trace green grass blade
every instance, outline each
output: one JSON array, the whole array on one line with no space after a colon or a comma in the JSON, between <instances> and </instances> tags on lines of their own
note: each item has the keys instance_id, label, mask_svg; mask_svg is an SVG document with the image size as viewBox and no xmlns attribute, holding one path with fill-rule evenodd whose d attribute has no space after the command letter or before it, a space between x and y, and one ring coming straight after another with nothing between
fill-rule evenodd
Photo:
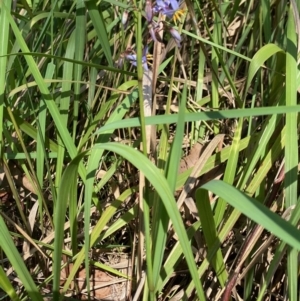
<instances>
[{"instance_id":1,"label":"green grass blade","mask_svg":"<svg viewBox=\"0 0 300 301\"><path fill-rule=\"evenodd\" d=\"M75 39L76 51L74 56L75 60L79 61L83 61L85 42L86 44L86 12L85 5L83 0L77 0L76 7L76 18ZM74 119L73 122L73 126L72 137L75 142L77 124L78 122L79 112L80 90L81 85L80 80L82 79L82 75L83 65L81 64L75 64L74 69L74 81L75 79L74 88L74 100L73 115ZM93 2L92 0L87 2Z\"/></svg>"},{"instance_id":2,"label":"green grass blade","mask_svg":"<svg viewBox=\"0 0 300 301\"><path fill-rule=\"evenodd\" d=\"M257 301L261 301L263 298L269 284L272 279L273 278L277 268L280 266L280 262L284 253L286 249L286 243L282 241L277 248L272 261L266 274L264 283L262 284L260 293L257 299ZM300 218L300 201L298 197L298 201L297 204L295 208L292 212L289 221L292 225L296 226L297 225Z\"/></svg>"},{"instance_id":3,"label":"green grass blade","mask_svg":"<svg viewBox=\"0 0 300 301\"><path fill-rule=\"evenodd\" d=\"M4 146L2 141L3 137L3 119L4 111L3 113L5 95L6 79L6 70L7 62L8 58L6 56L8 52L9 29L9 20L8 15L10 15L11 0L7 0L6 4L9 9L5 11L3 8L4 5L1 1L0 6L1 9L0 14L0 71L1 69L0 76L0 131L0 157L2 157L2 150Z\"/></svg>"},{"instance_id":4,"label":"green grass blade","mask_svg":"<svg viewBox=\"0 0 300 301\"><path fill-rule=\"evenodd\" d=\"M234 181L237 168L239 155L239 146L240 142L243 123L243 118L240 118L237 127L235 131L234 137L231 148L230 149L230 154L227 163L224 175L224 180L226 183L233 184ZM215 222L217 227L218 227L222 220L226 209L226 203L224 199L220 198L215 209Z\"/></svg>"},{"instance_id":5,"label":"green grass blade","mask_svg":"<svg viewBox=\"0 0 300 301\"><path fill-rule=\"evenodd\" d=\"M114 143L105 143L107 144L95 145L93 149L105 149L117 153L123 157L128 160L138 168L146 176L150 183L154 186L166 208L168 215L171 220L175 230L182 245L183 252L186 258L187 263L192 277L194 281L198 296L202 300L206 300L202 287L201 282L198 277L196 268L193 256L183 223L174 199L173 194L167 181L155 166L145 157L137 151L125 145Z\"/></svg>"},{"instance_id":6,"label":"green grass blade","mask_svg":"<svg viewBox=\"0 0 300 301\"><path fill-rule=\"evenodd\" d=\"M271 43L266 45L259 49L253 57L250 64L249 69L246 85L246 91L248 91L251 82L259 68L261 68L262 67L264 62L270 58L275 54L279 53L283 53L283 50L279 47L276 45Z\"/></svg>"},{"instance_id":7,"label":"green grass blade","mask_svg":"<svg viewBox=\"0 0 300 301\"><path fill-rule=\"evenodd\" d=\"M193 281L194 281L198 296L200 300L205 300L205 296L202 287L200 279L198 278L197 271L192 252L183 223L171 190L167 181L159 171L144 155L128 146L111 142L106 143L96 144L93 148L93 152L98 150L102 153L105 150L117 153L124 158L128 160L140 170L147 178L159 194L167 210L167 212L173 224L175 230L182 245L183 252L185 256ZM72 173L77 173L72 169L77 165L71 163L64 174L71 176ZM76 266L74 265L74 270L79 267L79 261ZM80 260L84 255L84 250L82 250ZM77 157L76 163L80 161L81 157ZM67 288L67 282L66 284L64 289ZM58 217L56 217L57 223L58 221ZM62 240L61 236L60 240Z\"/></svg>"},{"instance_id":8,"label":"green grass blade","mask_svg":"<svg viewBox=\"0 0 300 301\"><path fill-rule=\"evenodd\" d=\"M85 226L84 231L86 239L85 248L85 257L86 255L85 261L87 265L87 261L88 251L90 247L89 225L90 223L90 212L91 206L92 196L94 189L94 177L95 173L99 166L99 161L103 155L103 151L97 150L92 149L87 168L87 173L88 177L87 177L85 190L84 195L84 214ZM134 89L131 94L128 95L117 108L110 116L106 123L108 124L116 120L121 120L127 112L131 105L137 100L138 94L136 90ZM104 143L108 141L110 136L113 131L108 131L98 137L97 142Z\"/></svg>"},{"instance_id":9,"label":"green grass blade","mask_svg":"<svg viewBox=\"0 0 300 301\"><path fill-rule=\"evenodd\" d=\"M208 192L200 189L196 191L195 200L196 198L196 204L201 222L203 231L207 245L208 249L211 249L215 241L219 239L213 214L208 194ZM212 265L222 288L224 287L228 277L222 254L220 247L211 261L211 265Z\"/></svg>"},{"instance_id":10,"label":"green grass blade","mask_svg":"<svg viewBox=\"0 0 300 301\"><path fill-rule=\"evenodd\" d=\"M134 190L128 189L116 200L112 202L111 206L110 206L102 213L101 217L94 228L91 234L90 241L90 247L94 246L99 239L100 235L107 224L121 204L134 192ZM66 292L70 284L73 280L79 267L83 264L85 257L85 247L83 247L76 256L76 260L69 275L63 288L62 293ZM73 160L71 163L75 168L77 164L78 166L78 161Z\"/></svg>"},{"instance_id":11,"label":"green grass blade","mask_svg":"<svg viewBox=\"0 0 300 301\"><path fill-rule=\"evenodd\" d=\"M0 267L0 288L8 295L11 300L16 301L20 301L19 297L17 296L16 292L13 287L10 281L6 275L6 274L1 266Z\"/></svg>"},{"instance_id":12,"label":"green grass blade","mask_svg":"<svg viewBox=\"0 0 300 301\"><path fill-rule=\"evenodd\" d=\"M162 202L158 202L157 207L155 211L157 214L153 216L153 251L153 274L155 287L158 281L161 269L166 241L168 233L169 216L167 215L166 208ZM181 155L181 149L185 126L184 118L186 109L187 87L185 83L182 93L176 129L176 132L169 157L167 162L166 175L169 186L172 192L175 192L176 183L178 174L179 166Z\"/></svg>"},{"instance_id":13,"label":"green grass blade","mask_svg":"<svg viewBox=\"0 0 300 301\"><path fill-rule=\"evenodd\" d=\"M286 130L288 134L286 136L285 161L285 178L286 196L287 208L297 203L297 189L298 157L298 145L296 137L297 137L297 118L298 114L295 112L286 115ZM290 7L288 22L287 35L288 39L287 41L286 64L286 106L292 106L297 104L297 85L296 81L297 75L297 45L296 39L295 26L292 9Z\"/></svg>"},{"instance_id":14,"label":"green grass blade","mask_svg":"<svg viewBox=\"0 0 300 301\"><path fill-rule=\"evenodd\" d=\"M76 202L78 200L70 199L76 195L70 190L77 186L77 178L78 166L81 160L85 153L84 153L76 157L68 167L65 171L63 175L61 180L61 184L58 191L57 202L55 209L54 217L55 235L54 243L53 266L53 300L58 301L60 294L60 276L61 258L63 246L64 230L64 226L67 207L69 202ZM65 189L68 187L70 189Z\"/></svg>"},{"instance_id":15,"label":"green grass blade","mask_svg":"<svg viewBox=\"0 0 300 301\"><path fill-rule=\"evenodd\" d=\"M72 140L70 135L65 126L61 118L60 114L56 105L38 68L32 56L27 56L26 54L25 58L27 62L28 66L38 85L44 100L51 115L54 121L58 131L69 153L72 158L77 155L77 150ZM11 25L13 31L23 53L30 52L15 22L12 17L8 14L8 18ZM85 171L82 164L80 168L80 174L83 180L85 180ZM7 9L4 5L5 11L7 14Z\"/></svg>"},{"instance_id":16,"label":"green grass blade","mask_svg":"<svg viewBox=\"0 0 300 301\"><path fill-rule=\"evenodd\" d=\"M208 183L203 185L200 189L205 189L211 191L217 195L223 198L232 206L254 221L255 222L271 232L280 239L300 251L300 243L299 238L300 232L297 228L293 226L288 222L273 212L256 200L246 195L237 189L222 181L218 180L213 180Z\"/></svg>"},{"instance_id":17,"label":"green grass blade","mask_svg":"<svg viewBox=\"0 0 300 301\"><path fill-rule=\"evenodd\" d=\"M288 134L286 135L285 156L285 177L284 181L286 201L286 206L287 208L297 203L298 187L297 179L298 177L298 142L296 137L298 136L297 113L290 113L286 115L286 130ZM287 38L286 61L286 82L285 86L286 92L286 105L291 106L297 104L297 72L299 72L297 69L297 40L295 28L295 23L293 11L293 5L290 4L287 26ZM288 255L287 259L288 265L287 264L288 282L288 296L289 300L296 300L298 296L298 252L296 249L288 248L287 255ZM298 9L297 10L296 14L298 14Z\"/></svg>"},{"instance_id":18,"label":"green grass blade","mask_svg":"<svg viewBox=\"0 0 300 301\"><path fill-rule=\"evenodd\" d=\"M105 24L103 18L102 13L100 13L96 5L96 1L85 1L85 4L87 8L94 27L106 58L109 65L111 68L113 65L113 61L111 52L110 47L110 45L107 33Z\"/></svg>"},{"instance_id":19,"label":"green grass blade","mask_svg":"<svg viewBox=\"0 0 300 301\"><path fill-rule=\"evenodd\" d=\"M217 119L228 119L244 117L260 116L278 114L282 114L294 112L300 112L300 105L295 106L286 106L266 107L247 109L224 110L213 112L205 112L193 113L185 114L185 122L191 122L200 120L205 121ZM139 118L132 118L124 120L104 125L95 134L103 133L109 130L113 130L122 128L133 127L137 127L141 126ZM178 119L178 114L174 114L170 115L156 116L146 117L145 119L146 125L163 124L167 124L176 123Z\"/></svg>"},{"instance_id":20,"label":"green grass blade","mask_svg":"<svg viewBox=\"0 0 300 301\"><path fill-rule=\"evenodd\" d=\"M43 299L28 270L27 269L23 260L15 246L15 245L1 215L0 217L0 233L1 231L0 240L0 245L17 274L21 282L24 286L28 294L32 299L32 300L43 301Z\"/></svg>"},{"instance_id":21,"label":"green grass blade","mask_svg":"<svg viewBox=\"0 0 300 301\"><path fill-rule=\"evenodd\" d=\"M63 65L63 74L62 91L61 96L59 100L59 106L62 122L67 129L68 121L68 111L70 106L71 88L72 83L71 82L73 74L73 63L66 61ZM56 166L56 170L55 187L59 187L59 184L61 180L65 157L65 147L62 140L58 134L58 145ZM73 58L75 52L76 46L75 37L75 33L72 33L69 39L66 49L65 58Z\"/></svg>"}]
</instances>

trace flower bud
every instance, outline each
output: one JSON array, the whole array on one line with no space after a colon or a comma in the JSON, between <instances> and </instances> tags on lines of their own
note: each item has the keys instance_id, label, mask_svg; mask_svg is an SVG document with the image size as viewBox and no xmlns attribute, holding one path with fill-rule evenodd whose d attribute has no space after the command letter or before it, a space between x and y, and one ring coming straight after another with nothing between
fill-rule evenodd
<instances>
[{"instance_id":1,"label":"flower bud","mask_svg":"<svg viewBox=\"0 0 300 301\"><path fill-rule=\"evenodd\" d=\"M146 19L150 24L152 21L153 15L153 11L152 4L151 0L146 0L145 9Z\"/></svg>"},{"instance_id":2,"label":"flower bud","mask_svg":"<svg viewBox=\"0 0 300 301\"><path fill-rule=\"evenodd\" d=\"M178 47L181 47L180 42L181 44L182 39L179 32L174 28L173 27L169 27L169 31L172 36L175 40L176 43Z\"/></svg>"},{"instance_id":3,"label":"flower bud","mask_svg":"<svg viewBox=\"0 0 300 301\"><path fill-rule=\"evenodd\" d=\"M124 12L123 12L121 21L124 27L125 26L126 26L128 20L128 16L129 16L128 10L124 10Z\"/></svg>"}]
</instances>

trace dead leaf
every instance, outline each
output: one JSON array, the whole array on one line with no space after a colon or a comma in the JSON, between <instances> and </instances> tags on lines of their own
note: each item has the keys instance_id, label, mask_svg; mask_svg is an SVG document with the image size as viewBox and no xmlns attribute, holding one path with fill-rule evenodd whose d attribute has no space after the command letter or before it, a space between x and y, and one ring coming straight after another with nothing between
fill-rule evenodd
<instances>
[{"instance_id":1,"label":"dead leaf","mask_svg":"<svg viewBox=\"0 0 300 301\"><path fill-rule=\"evenodd\" d=\"M130 281L128 279L120 278L111 275L104 271L91 267L90 276L90 296L96 300L117 301L125 301L128 297L130 285ZM78 297L82 300L88 300L88 295L86 285L86 268L81 268L78 273L75 281L76 282L72 281L71 286L72 294L75 295L75 289L77 286L78 292ZM61 270L61 285L63 285L67 277L66 273L66 269ZM73 264L70 264L70 269L72 268Z\"/></svg>"}]
</instances>

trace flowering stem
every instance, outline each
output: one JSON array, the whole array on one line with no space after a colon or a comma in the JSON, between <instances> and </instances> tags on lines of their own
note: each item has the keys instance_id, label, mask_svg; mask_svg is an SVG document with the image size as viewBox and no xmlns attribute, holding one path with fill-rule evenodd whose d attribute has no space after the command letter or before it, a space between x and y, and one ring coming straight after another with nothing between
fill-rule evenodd
<instances>
[{"instance_id":1,"label":"flowering stem","mask_svg":"<svg viewBox=\"0 0 300 301\"><path fill-rule=\"evenodd\" d=\"M140 12L142 11L144 3L140 0L139 6L139 10L135 14L136 21L135 25L136 33L136 52L138 80L139 101L140 115L141 124L142 142L142 146L144 155L147 156L147 141L145 123L144 105L143 86L143 75L142 50L143 49L142 42L142 15ZM149 219L150 217L149 199L147 198L149 186L146 181L143 190L140 186L140 192L142 201L140 205L140 209L144 210L138 216L143 219L145 240L146 253L147 277L147 282L149 290L149 296L148 300L154 301L154 292L153 273L152 252L151 248L150 221ZM143 295L147 294L146 290ZM144 45L145 47L148 45Z\"/></svg>"},{"instance_id":2,"label":"flowering stem","mask_svg":"<svg viewBox=\"0 0 300 301\"><path fill-rule=\"evenodd\" d=\"M142 16L140 12L142 9L143 5L143 1L140 1L140 10L136 12L136 21L137 19L136 26L136 43L137 65L138 83L139 99L140 117L141 121L142 143L143 152L146 156L147 154L147 146L146 139L145 122L144 107L143 86L143 73L142 52L143 47L142 44Z\"/></svg>"}]
</instances>

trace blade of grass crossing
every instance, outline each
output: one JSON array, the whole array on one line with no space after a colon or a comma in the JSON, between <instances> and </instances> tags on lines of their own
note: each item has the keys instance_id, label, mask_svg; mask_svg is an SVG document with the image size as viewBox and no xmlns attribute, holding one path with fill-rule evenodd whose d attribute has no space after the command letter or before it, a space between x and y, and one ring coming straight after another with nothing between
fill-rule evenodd
<instances>
[{"instance_id":1,"label":"blade of grass crossing","mask_svg":"<svg viewBox=\"0 0 300 301\"><path fill-rule=\"evenodd\" d=\"M236 222L240 216L241 212L237 210L233 210L232 214L230 216L223 227L218 236L218 239L215 240L212 246L208 251L207 255L204 259L198 270L198 276L199 278L203 276L203 275L207 270L210 267L210 263L213 258L218 250L220 249L221 244L226 238L234 226ZM195 285L193 281L191 281L187 288L185 290L187 297L189 297L195 289ZM184 300L190 300L189 298L185 298Z\"/></svg>"},{"instance_id":2,"label":"blade of grass crossing","mask_svg":"<svg viewBox=\"0 0 300 301\"><path fill-rule=\"evenodd\" d=\"M189 113L185 114L185 122L192 122L201 120L206 121L208 120L219 119L247 117L268 115L277 114L285 114L291 112L295 113L300 111L300 105L295 106L282 106L260 107L256 108L248 109L223 110L215 112L209 112ZM132 118L113 123L107 124L101 127L95 134L101 134L109 130L112 130L130 127L137 127L141 125L139 118ZM145 118L146 125L159 124L165 124L176 123L178 118L178 114L173 114L169 115L160 115L148 117Z\"/></svg>"},{"instance_id":3,"label":"blade of grass crossing","mask_svg":"<svg viewBox=\"0 0 300 301\"><path fill-rule=\"evenodd\" d=\"M0 158L2 158L2 151L3 147L2 143L3 135L3 111L5 95L6 79L6 72L7 62L8 58L6 56L8 51L9 29L9 21L8 16L10 13L11 4L12 0L7 0L6 4L8 8L6 11L3 8L3 2L0 2L0 9L1 7L0 14L0 71L1 69L0 76Z\"/></svg>"},{"instance_id":4,"label":"blade of grass crossing","mask_svg":"<svg viewBox=\"0 0 300 301\"><path fill-rule=\"evenodd\" d=\"M20 129L21 130L19 131L24 133L35 140L36 138L37 140L37 132L35 128L30 124L23 119L18 116L18 114L13 112L9 109L8 108L4 108L4 117L10 120L14 123L16 127ZM46 136L46 142L45 147L50 149L53 153L57 153L57 144L50 140Z\"/></svg>"},{"instance_id":5,"label":"blade of grass crossing","mask_svg":"<svg viewBox=\"0 0 300 301\"><path fill-rule=\"evenodd\" d=\"M235 52L240 53L242 48L244 45L245 41L248 41L249 35L251 32L253 28L253 26L254 20L249 20L249 23L247 24L242 36L240 37L238 42L237 45L234 50ZM236 58L236 57L232 52L226 62L229 68L231 68L232 65ZM219 79L221 83L223 83L226 76L225 72L222 69L220 75Z\"/></svg>"},{"instance_id":6,"label":"blade of grass crossing","mask_svg":"<svg viewBox=\"0 0 300 301\"><path fill-rule=\"evenodd\" d=\"M245 168L245 172L240 180L240 182L238 186L242 189L244 188L256 165L259 160L262 156L267 145L273 133L274 133L275 127L278 122L278 118L277 114L272 116L267 118L267 119L262 128L260 137L255 145L255 150L251 155L249 159Z\"/></svg>"},{"instance_id":7,"label":"blade of grass crossing","mask_svg":"<svg viewBox=\"0 0 300 301\"><path fill-rule=\"evenodd\" d=\"M44 205L44 209L46 213L51 224L53 226L52 219L44 199L43 194L41 187L38 182L35 171L28 152L20 130L22 128L21 124L19 129L19 123L18 125L17 120L21 123L25 122L16 115L13 115L13 113L10 107L6 107L5 110L7 114L6 114L14 125L14 130L16 133L23 150L26 160L27 158L27 163L29 167L31 173L30 175L27 166L23 163L21 163L22 168L28 178L33 186L34 187L36 188L36 192L38 196L38 200L42 200ZM43 217L41 214L40 218L42 219ZM34 136L37 137L37 134ZM25 127L26 129L26 124Z\"/></svg>"},{"instance_id":8,"label":"blade of grass crossing","mask_svg":"<svg viewBox=\"0 0 300 301\"><path fill-rule=\"evenodd\" d=\"M173 272L175 271L176 267L180 261L180 259L182 256L182 250L181 245L179 241L177 241L177 242L169 254L168 257L164 263L163 269L161 271L159 280L156 286L158 292L161 292L165 286L165 285L170 279ZM194 236L196 231L200 228L201 224L200 221L197 221L187 229L187 234L190 241Z\"/></svg>"},{"instance_id":9,"label":"blade of grass crossing","mask_svg":"<svg viewBox=\"0 0 300 301\"><path fill-rule=\"evenodd\" d=\"M37 41L35 41L35 47L32 49L34 53L35 52L38 51L39 48L41 44L42 44L45 37L46 33L49 28L50 25L51 27L51 44L52 46L53 42L53 17L54 11L56 7L58 0L55 0L55 1L52 5L51 11L46 13L46 20L42 23L43 25L43 27L37 39ZM53 51L51 47L51 52Z\"/></svg>"},{"instance_id":10,"label":"blade of grass crossing","mask_svg":"<svg viewBox=\"0 0 300 301\"><path fill-rule=\"evenodd\" d=\"M109 123L107 120L106 124L116 121L122 120L124 122L122 119L127 112L129 107L135 102L138 96L137 90L131 88L137 87L137 80L133 80L126 82L119 86L117 90L122 90L127 91L133 89L129 95L125 97L122 103L117 110L113 111L109 118ZM107 113L111 105L113 105L117 100L119 96L117 93L113 93L111 97L107 101L104 106L103 109L99 110L91 123L84 136L81 140L77 149L81 149L85 143L89 140L92 134L95 130L98 124ZM104 135L99 137L102 139ZM106 142L107 140L102 141ZM113 132L109 132L108 134Z\"/></svg>"},{"instance_id":11,"label":"blade of grass crossing","mask_svg":"<svg viewBox=\"0 0 300 301\"><path fill-rule=\"evenodd\" d=\"M255 176L246 188L243 187L245 186L247 181L249 181L250 175L250 174L246 177L243 180L241 184L239 184L240 189L245 189L246 194L253 195L259 188L259 187L264 180L267 176L270 170L274 165L276 161L282 153L283 148L284 148L286 132L286 128L284 127L272 145L270 146L268 151L262 160L260 164L260 166L256 172Z\"/></svg>"},{"instance_id":12,"label":"blade of grass crossing","mask_svg":"<svg viewBox=\"0 0 300 301\"><path fill-rule=\"evenodd\" d=\"M285 156L285 177L284 181L286 200L286 207L289 207L297 203L297 184L298 162L298 154L297 113L290 113L286 115L286 130L289 135L286 135ZM297 77L297 40L295 28L295 23L292 4L290 6L288 15L287 30L286 68L286 105L289 106L297 104L297 85L296 81ZM296 300L298 296L298 253L296 249L289 247L287 252L288 256L288 263L287 267L288 275L288 294L289 300Z\"/></svg>"},{"instance_id":13,"label":"blade of grass crossing","mask_svg":"<svg viewBox=\"0 0 300 301\"><path fill-rule=\"evenodd\" d=\"M96 86L98 71L96 68L92 67L90 70L90 77L89 82L90 80L90 85L88 93L88 99L87 101L88 109L91 113L93 106L93 104L97 98L98 93L97 95L95 92L96 92ZM91 115L90 118L92 117Z\"/></svg>"}]
</instances>

